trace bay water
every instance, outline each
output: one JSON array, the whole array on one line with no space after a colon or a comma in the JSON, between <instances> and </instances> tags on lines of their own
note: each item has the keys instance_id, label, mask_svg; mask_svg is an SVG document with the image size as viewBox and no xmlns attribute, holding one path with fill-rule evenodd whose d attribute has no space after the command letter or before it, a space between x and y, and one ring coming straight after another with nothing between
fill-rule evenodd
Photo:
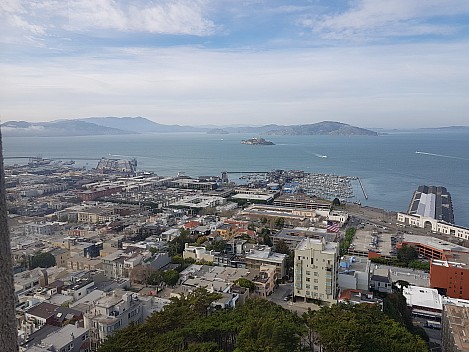
<instances>
[{"instance_id":1,"label":"bay water","mask_svg":"<svg viewBox=\"0 0 469 352\"><path fill-rule=\"evenodd\" d=\"M418 132L393 132L375 137L371 136L261 136L275 143L271 146L241 144L241 140L258 136L239 134L216 135L201 133L179 133L124 135L118 136L49 137L3 137L4 157L27 156L40 156L47 158L81 159L76 161L76 165L92 168L97 165L97 159L104 157L126 158L135 157L138 161L138 169L151 171L164 176L175 175L180 171L190 176L221 175L221 171L269 171L275 169L292 169L315 173L325 173L360 177L368 197L366 201L359 187L354 188L355 200L360 200L362 204L397 211L406 211L413 193L420 184L443 186L451 193L456 224L469 227L469 132L464 130L447 132L429 130ZM5 159L5 164L26 163L25 159ZM240 177L234 174L229 179Z\"/></svg>"}]
</instances>

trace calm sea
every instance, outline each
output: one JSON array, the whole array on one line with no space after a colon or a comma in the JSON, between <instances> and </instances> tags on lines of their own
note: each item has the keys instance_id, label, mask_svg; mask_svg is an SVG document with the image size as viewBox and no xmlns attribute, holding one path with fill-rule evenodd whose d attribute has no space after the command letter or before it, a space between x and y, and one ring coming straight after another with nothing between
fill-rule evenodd
<instances>
[{"instance_id":1,"label":"calm sea","mask_svg":"<svg viewBox=\"0 0 469 352\"><path fill-rule=\"evenodd\" d=\"M200 133L156 134L119 136L63 137L48 138L42 137L3 137L4 157L40 155L45 158L90 158L76 163L91 168L96 166L96 159L113 156L137 158L139 169L153 171L160 175L174 175L181 171L190 176L220 175L222 171L269 171L275 169L301 169L309 172L356 176L360 177L369 198L365 201L358 186L354 191L362 204L397 211L405 211L414 190L421 184L446 186L452 197L456 224L469 227L469 132L412 132L406 133L392 133L378 137L360 136L263 136L274 142L275 146L254 146L241 144L240 140L256 136L235 134L223 135L211 135ZM17 159L6 159L5 164L19 163Z\"/></svg>"}]
</instances>

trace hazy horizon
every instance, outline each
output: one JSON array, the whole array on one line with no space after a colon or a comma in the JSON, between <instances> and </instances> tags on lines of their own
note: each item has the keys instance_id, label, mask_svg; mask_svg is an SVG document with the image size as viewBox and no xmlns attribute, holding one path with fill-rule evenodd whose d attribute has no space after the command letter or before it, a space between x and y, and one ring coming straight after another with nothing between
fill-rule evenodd
<instances>
[{"instance_id":1,"label":"hazy horizon","mask_svg":"<svg viewBox=\"0 0 469 352\"><path fill-rule=\"evenodd\" d=\"M466 61L469 56L469 2L462 0L433 0L414 2L406 0L358 0L346 1L306 0L290 1L179 0L169 1L79 0L59 2L46 0L8 0L0 3L0 77L3 83L0 89L1 121L19 120L34 122L102 116L142 116L160 124L199 125L223 125L308 124L323 121L337 121L365 128L412 128L468 125L469 97L469 68Z\"/></svg>"}]
</instances>

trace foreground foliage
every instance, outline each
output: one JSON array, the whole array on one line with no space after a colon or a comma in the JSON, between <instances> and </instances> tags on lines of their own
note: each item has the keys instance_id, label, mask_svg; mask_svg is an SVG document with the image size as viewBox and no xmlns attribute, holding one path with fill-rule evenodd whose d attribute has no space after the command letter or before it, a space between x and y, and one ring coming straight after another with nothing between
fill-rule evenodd
<instances>
[{"instance_id":1,"label":"foreground foliage","mask_svg":"<svg viewBox=\"0 0 469 352\"><path fill-rule=\"evenodd\" d=\"M178 351L221 352L261 352L265 351L278 352L314 351L314 344L321 343L325 351L331 352L378 351L427 351L425 343L419 338L411 334L400 324L386 317L378 308L369 306L335 305L330 308L323 308L318 312L309 311L301 317L271 302L261 299L248 300L246 304L235 309L214 310L209 305L221 296L216 293L209 293L203 289L198 289L187 296L176 299L161 312L153 314L144 324L131 326L117 332L100 347L99 352L149 351L160 352Z\"/></svg>"},{"instance_id":2,"label":"foreground foliage","mask_svg":"<svg viewBox=\"0 0 469 352\"><path fill-rule=\"evenodd\" d=\"M364 304L358 305L340 304L322 308L317 312L309 311L302 316L308 329L307 340L310 347L314 341L320 341L326 352L371 352L382 351L405 352L419 352L428 351L428 347L422 339L410 333L403 325L388 317L376 306Z\"/></svg>"}]
</instances>

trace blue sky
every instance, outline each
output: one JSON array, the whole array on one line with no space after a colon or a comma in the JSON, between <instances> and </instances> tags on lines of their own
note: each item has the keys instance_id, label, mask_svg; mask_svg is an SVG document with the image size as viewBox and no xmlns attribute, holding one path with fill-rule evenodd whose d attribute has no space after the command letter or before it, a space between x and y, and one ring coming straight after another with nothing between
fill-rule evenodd
<instances>
[{"instance_id":1,"label":"blue sky","mask_svg":"<svg viewBox=\"0 0 469 352\"><path fill-rule=\"evenodd\" d=\"M1 0L0 8L0 117L3 121L12 120L40 121L95 116L143 116L161 123L200 125L205 124L292 124L334 120L365 127L407 127L457 125L469 125L469 0L314 0L306 1L254 0L178 0L167 1L73 0Z\"/></svg>"}]
</instances>

